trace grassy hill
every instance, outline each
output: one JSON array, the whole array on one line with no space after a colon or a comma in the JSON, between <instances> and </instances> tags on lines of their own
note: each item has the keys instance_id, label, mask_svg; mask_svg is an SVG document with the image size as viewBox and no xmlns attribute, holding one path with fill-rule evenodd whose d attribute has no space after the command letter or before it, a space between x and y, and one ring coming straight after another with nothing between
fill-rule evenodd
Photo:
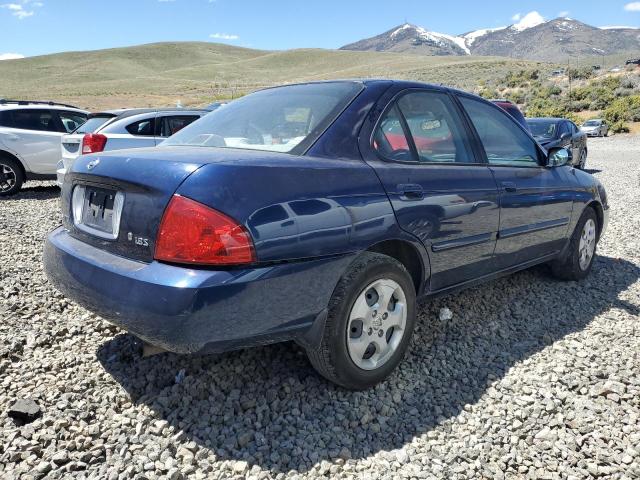
<instances>
[{"instance_id":1,"label":"grassy hill","mask_svg":"<svg viewBox=\"0 0 640 480\"><path fill-rule=\"evenodd\" d=\"M496 57L431 57L409 54L301 49L282 51L263 51L213 43L193 42L174 42L83 52L71 52L0 62L0 97L55 100L68 102L94 110L130 106L152 106L173 105L179 100L185 105L202 105L217 99L234 97L264 86L309 80L339 78L377 77L410 79L450 85L471 90L477 89L479 82L503 77L510 70L534 67L548 69L550 65Z\"/></svg>"}]
</instances>

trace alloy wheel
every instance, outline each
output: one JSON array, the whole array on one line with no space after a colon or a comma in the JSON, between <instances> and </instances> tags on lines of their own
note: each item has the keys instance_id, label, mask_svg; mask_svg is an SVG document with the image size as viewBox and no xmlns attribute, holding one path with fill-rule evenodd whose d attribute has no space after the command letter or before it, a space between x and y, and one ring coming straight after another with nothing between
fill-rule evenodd
<instances>
[{"instance_id":1,"label":"alloy wheel","mask_svg":"<svg viewBox=\"0 0 640 480\"><path fill-rule=\"evenodd\" d=\"M358 296L351 309L347 326L347 342L348 352L355 365L364 370L374 370L385 364L394 354L401 342L405 332L407 318L406 297L402 287L392 279L379 279L367 286Z\"/></svg>"},{"instance_id":2,"label":"alloy wheel","mask_svg":"<svg viewBox=\"0 0 640 480\"><path fill-rule=\"evenodd\" d=\"M588 219L583 228L580 238L578 250L579 258L579 266L584 271L588 269L594 255L596 243L596 226L593 219Z\"/></svg>"},{"instance_id":3,"label":"alloy wheel","mask_svg":"<svg viewBox=\"0 0 640 480\"><path fill-rule=\"evenodd\" d=\"M0 191L4 192L8 192L15 186L17 179L16 173L11 166L4 164L0 164Z\"/></svg>"}]
</instances>

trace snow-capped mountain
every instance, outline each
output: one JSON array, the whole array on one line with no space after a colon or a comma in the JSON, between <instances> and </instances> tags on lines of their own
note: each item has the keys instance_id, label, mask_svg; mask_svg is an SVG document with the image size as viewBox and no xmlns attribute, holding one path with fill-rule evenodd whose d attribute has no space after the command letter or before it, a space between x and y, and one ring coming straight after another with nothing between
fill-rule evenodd
<instances>
[{"instance_id":1,"label":"snow-capped mountain","mask_svg":"<svg viewBox=\"0 0 640 480\"><path fill-rule=\"evenodd\" d=\"M504 56L545 61L564 61L568 58L584 57L622 53L636 53L640 47L640 29L629 27L594 27L570 18L558 18L547 21L536 12L530 12L513 25L502 27L481 29L460 35L452 35L434 32L409 23L401 25L379 35L344 46L344 50L365 50L417 53L427 55L473 55Z\"/></svg>"}]
</instances>

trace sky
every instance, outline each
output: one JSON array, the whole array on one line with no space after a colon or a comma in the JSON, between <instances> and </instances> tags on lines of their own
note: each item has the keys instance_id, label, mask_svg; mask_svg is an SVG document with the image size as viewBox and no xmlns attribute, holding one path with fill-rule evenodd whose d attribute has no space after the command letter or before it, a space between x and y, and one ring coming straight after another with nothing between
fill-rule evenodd
<instances>
[{"instance_id":1,"label":"sky","mask_svg":"<svg viewBox=\"0 0 640 480\"><path fill-rule=\"evenodd\" d=\"M333 48L381 33L405 22L409 22L440 33L459 34L479 29L504 26L541 16L546 20L567 16L594 26L627 26L640 27L640 2L609 0L589 0L486 2L471 0L430 1L426 0L315 0L7 0L0 0L0 59L48 54L66 51L91 50L164 41L199 41L220 42L244 47L273 50L308 47Z\"/></svg>"}]
</instances>

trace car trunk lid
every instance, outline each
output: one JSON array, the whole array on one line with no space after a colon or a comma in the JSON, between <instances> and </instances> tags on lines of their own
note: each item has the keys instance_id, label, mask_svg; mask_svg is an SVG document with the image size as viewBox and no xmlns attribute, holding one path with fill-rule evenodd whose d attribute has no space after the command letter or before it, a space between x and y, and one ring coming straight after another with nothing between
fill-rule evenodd
<instances>
[{"instance_id":1,"label":"car trunk lid","mask_svg":"<svg viewBox=\"0 0 640 480\"><path fill-rule=\"evenodd\" d=\"M73 236L107 251L126 257L148 262L153 259L156 236L163 213L173 194L185 179L205 163L201 161L191 161L188 156L178 155L174 152L161 152L154 148L147 149L125 150L104 154L85 155L78 157L65 177L62 194L63 223Z\"/></svg>"}]
</instances>

